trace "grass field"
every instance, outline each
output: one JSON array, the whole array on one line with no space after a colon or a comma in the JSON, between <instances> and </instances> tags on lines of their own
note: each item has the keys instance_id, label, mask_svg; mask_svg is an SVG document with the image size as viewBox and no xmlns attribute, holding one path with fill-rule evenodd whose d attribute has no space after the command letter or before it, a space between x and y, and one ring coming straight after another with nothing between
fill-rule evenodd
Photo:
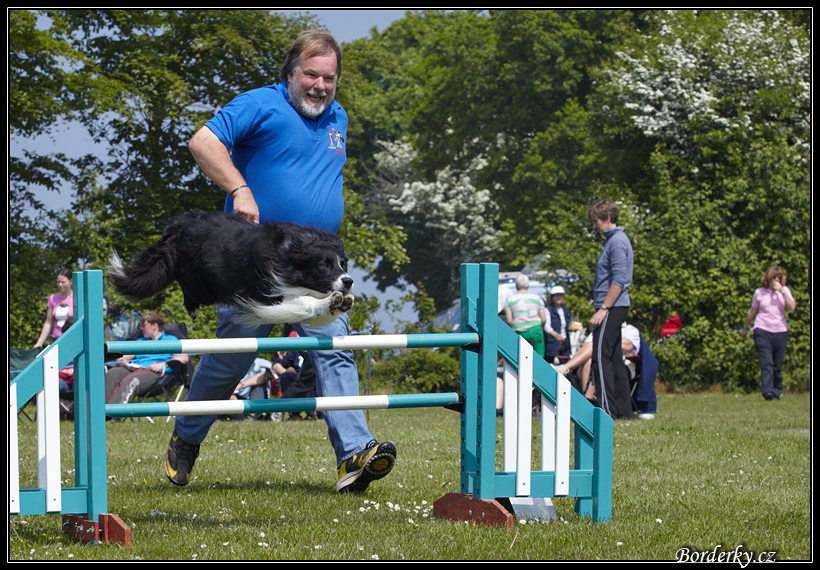
<instances>
[{"instance_id":1,"label":"grass field","mask_svg":"<svg viewBox=\"0 0 820 570\"><path fill-rule=\"evenodd\" d=\"M9 559L14 560L675 560L685 554L689 560L738 554L754 559L811 560L811 394L788 395L778 402L766 402L758 395L707 394L682 396L659 396L659 416L653 421L617 421L615 425L613 516L609 523L594 524L573 514L573 499L554 499L559 520L544 523L518 519L511 531L434 519L431 504L445 493L459 491L459 415L443 409L377 410L368 412L371 430L378 439L395 441L399 452L397 466L387 478L373 484L364 496L340 496L335 493L336 468L323 422L217 422L203 446L190 485L178 489L165 481L161 460L172 428L163 418L107 424L109 491L109 511L118 514L132 529L133 545L83 545L61 534L59 515L9 517ZM21 468L29 479L22 487L34 486L34 444L21 443ZM73 485L73 449L65 445L64 484ZM34 438L34 423L20 423L23 438ZM72 425L64 422L63 433L67 442Z\"/></svg>"}]
</instances>

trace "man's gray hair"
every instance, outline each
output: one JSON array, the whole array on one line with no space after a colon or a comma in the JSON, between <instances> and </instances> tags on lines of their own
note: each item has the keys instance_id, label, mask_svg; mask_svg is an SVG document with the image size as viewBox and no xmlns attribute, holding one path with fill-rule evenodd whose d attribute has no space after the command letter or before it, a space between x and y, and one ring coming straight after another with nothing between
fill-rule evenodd
<instances>
[{"instance_id":1,"label":"man's gray hair","mask_svg":"<svg viewBox=\"0 0 820 570\"><path fill-rule=\"evenodd\" d=\"M325 30L308 30L301 33L297 38L287 54L284 62L279 74L280 81L284 83L303 57L307 58L332 53L336 54L337 64L336 76L337 80L341 74L342 62L342 57L341 48L334 36Z\"/></svg>"},{"instance_id":2,"label":"man's gray hair","mask_svg":"<svg viewBox=\"0 0 820 570\"><path fill-rule=\"evenodd\" d=\"M517 277L515 281L517 289L522 290L529 288L529 280L528 275L522 274Z\"/></svg>"}]
</instances>

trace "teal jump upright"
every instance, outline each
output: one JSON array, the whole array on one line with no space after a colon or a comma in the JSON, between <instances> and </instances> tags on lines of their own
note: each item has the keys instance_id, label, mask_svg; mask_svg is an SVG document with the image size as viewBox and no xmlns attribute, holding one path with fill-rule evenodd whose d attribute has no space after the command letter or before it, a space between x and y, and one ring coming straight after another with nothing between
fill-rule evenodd
<instances>
[{"instance_id":1,"label":"teal jump upright","mask_svg":"<svg viewBox=\"0 0 820 570\"><path fill-rule=\"evenodd\" d=\"M16 410L21 409L32 398L45 391L58 398L58 372L73 362L75 378L74 391L75 486L62 488L58 478L56 482L38 474L38 488L16 490L16 505L10 505L10 513L24 515L63 514L62 524L65 531L87 542L107 542L130 543L130 531L117 516L107 513L107 469L104 404L104 384L95 373L104 369L103 290L102 271L86 271L73 273L74 305L74 321L71 327L46 349L10 383L10 388L16 395ZM48 437L48 428L38 428L38 456L49 457L59 464L59 425L55 437ZM59 415L44 413L49 407L37 410L37 421L46 424L59 420ZM46 398L37 401L40 408ZM10 458L10 463L16 464L17 458ZM38 472L44 462L38 460ZM16 421L16 413L9 423Z\"/></svg>"},{"instance_id":2,"label":"teal jump upright","mask_svg":"<svg viewBox=\"0 0 820 570\"><path fill-rule=\"evenodd\" d=\"M63 530L85 541L131 543L130 530L117 516L107 513L106 416L127 417L221 413L214 406L233 406L235 402L193 402L105 405L104 376L106 354L180 353L334 349L459 347L461 351L461 384L459 394L426 394L280 400L239 404L257 406L253 411L308 411L330 409L417 407L441 406L461 412L460 492L447 494L434 503L434 516L512 528L512 516L505 502L516 497L575 496L575 512L600 523L611 519L613 422L601 409L593 406L542 358L535 354L498 315L498 266L494 264L464 264L461 268L461 330L457 333L317 338L202 340L183 340L171 347L167 343L105 342L103 328L103 279L100 270L74 273L75 323L10 383L9 428L11 440L9 462L13 476L9 478L10 514L28 515L58 513L63 514ZM542 408L555 420L548 424L554 437L554 467L546 468L542 450L542 468L518 467L514 470L497 470L497 443L496 392L499 359L518 371L517 386L531 386L541 394ZM75 368L74 397L75 487L61 488L59 473L59 425L48 411L57 397L58 371L73 362ZM45 426L38 430L38 458L42 454L45 475L38 474L38 488L20 490L17 445L17 412L37 395L38 418ZM531 393L519 392L518 432L529 435L532 421L530 410ZM568 467L570 420L574 426L574 469ZM226 408L225 413L241 413L242 409ZM529 448L529 440L520 449Z\"/></svg>"},{"instance_id":3,"label":"teal jump upright","mask_svg":"<svg viewBox=\"0 0 820 570\"><path fill-rule=\"evenodd\" d=\"M461 269L461 332L477 332L481 339L477 351L461 350L461 387L465 411L461 420L461 445L460 492L446 495L437 501L433 512L441 517L512 527L512 515L503 499L516 498L516 472L497 471L496 389L498 378L498 359L502 358L518 369L520 338L498 315L498 266L494 264L464 264ZM571 422L575 425L574 469L567 471L567 490L561 495L575 497L575 512L596 522L610 521L612 512L612 481L613 421L603 410L592 405L580 392L571 387L569 399ZM532 386L550 403L557 406L559 378L557 371L537 354L532 359ZM555 497L556 476L555 471L532 471L530 497ZM517 421L531 421L528 408L525 416Z\"/></svg>"}]
</instances>

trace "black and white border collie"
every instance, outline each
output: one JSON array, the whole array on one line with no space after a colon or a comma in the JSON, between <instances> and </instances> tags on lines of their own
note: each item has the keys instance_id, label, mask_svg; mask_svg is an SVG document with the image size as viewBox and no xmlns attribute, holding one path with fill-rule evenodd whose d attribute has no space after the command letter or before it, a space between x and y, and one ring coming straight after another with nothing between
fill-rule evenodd
<instances>
[{"instance_id":1,"label":"black and white border collie","mask_svg":"<svg viewBox=\"0 0 820 570\"><path fill-rule=\"evenodd\" d=\"M195 318L201 306L216 304L234 305L239 311L241 321L249 325L303 322L315 327L330 323L353 306L353 280L347 272L347 260L342 241L334 233L290 224L255 224L233 213L192 210L176 216L166 227L161 238L135 256L127 267L115 252L108 268L115 289L129 300L139 301L151 298L177 280L183 293L184 308Z\"/></svg>"}]
</instances>

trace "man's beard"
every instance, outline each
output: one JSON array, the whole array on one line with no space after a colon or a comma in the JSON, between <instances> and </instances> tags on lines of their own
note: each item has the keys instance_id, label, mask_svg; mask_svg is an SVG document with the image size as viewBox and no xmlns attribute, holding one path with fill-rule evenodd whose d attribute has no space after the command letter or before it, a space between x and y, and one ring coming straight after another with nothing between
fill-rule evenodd
<instances>
[{"instance_id":1,"label":"man's beard","mask_svg":"<svg viewBox=\"0 0 820 570\"><path fill-rule=\"evenodd\" d=\"M291 103L297 111L303 116L308 119L314 120L318 119L331 103L335 95L335 88L329 91L306 91L296 80L288 81L288 96ZM311 102L306 98L309 93L315 96L323 96L324 98L318 102Z\"/></svg>"}]
</instances>

